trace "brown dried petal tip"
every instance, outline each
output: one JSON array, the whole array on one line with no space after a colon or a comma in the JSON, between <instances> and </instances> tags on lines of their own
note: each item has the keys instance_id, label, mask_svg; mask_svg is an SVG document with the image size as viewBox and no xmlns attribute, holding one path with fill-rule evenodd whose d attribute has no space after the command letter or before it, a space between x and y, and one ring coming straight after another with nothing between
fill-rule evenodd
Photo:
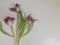
<instances>
[{"instance_id":1,"label":"brown dried petal tip","mask_svg":"<svg viewBox=\"0 0 60 45\"><path fill-rule=\"evenodd\" d=\"M6 24L8 24L10 20L10 23L14 22L15 18L13 17L6 17L4 20Z\"/></svg>"},{"instance_id":2,"label":"brown dried petal tip","mask_svg":"<svg viewBox=\"0 0 60 45\"><path fill-rule=\"evenodd\" d=\"M20 6L17 2L15 6L16 7L20 7Z\"/></svg>"},{"instance_id":3,"label":"brown dried petal tip","mask_svg":"<svg viewBox=\"0 0 60 45\"><path fill-rule=\"evenodd\" d=\"M28 23L32 23L36 21L36 19L32 18L30 14L27 18Z\"/></svg>"},{"instance_id":4,"label":"brown dried petal tip","mask_svg":"<svg viewBox=\"0 0 60 45\"><path fill-rule=\"evenodd\" d=\"M16 9L14 8L8 8L11 10L9 11L16 12Z\"/></svg>"}]
</instances>

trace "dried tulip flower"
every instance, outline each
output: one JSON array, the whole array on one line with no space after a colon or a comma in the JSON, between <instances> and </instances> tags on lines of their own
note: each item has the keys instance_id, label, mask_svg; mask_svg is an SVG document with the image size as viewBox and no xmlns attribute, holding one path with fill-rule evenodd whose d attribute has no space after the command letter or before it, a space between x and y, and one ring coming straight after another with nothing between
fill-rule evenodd
<instances>
[{"instance_id":1,"label":"dried tulip flower","mask_svg":"<svg viewBox=\"0 0 60 45\"><path fill-rule=\"evenodd\" d=\"M12 26L15 19L14 17L6 17L4 20L7 25Z\"/></svg>"},{"instance_id":2,"label":"dried tulip flower","mask_svg":"<svg viewBox=\"0 0 60 45\"><path fill-rule=\"evenodd\" d=\"M34 23L37 19L32 18L32 16L30 14L27 18L28 25L29 24Z\"/></svg>"},{"instance_id":3,"label":"dried tulip flower","mask_svg":"<svg viewBox=\"0 0 60 45\"><path fill-rule=\"evenodd\" d=\"M19 12L19 9L20 5L16 3L15 6L15 7L10 8L9 7L10 11L15 12Z\"/></svg>"}]
</instances>

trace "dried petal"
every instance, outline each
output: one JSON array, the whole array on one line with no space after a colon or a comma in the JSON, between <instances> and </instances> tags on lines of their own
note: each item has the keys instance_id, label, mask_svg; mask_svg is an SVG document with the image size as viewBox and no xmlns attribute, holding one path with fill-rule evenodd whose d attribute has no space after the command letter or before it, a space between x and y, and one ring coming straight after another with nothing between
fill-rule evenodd
<instances>
[{"instance_id":1,"label":"dried petal","mask_svg":"<svg viewBox=\"0 0 60 45\"><path fill-rule=\"evenodd\" d=\"M20 7L20 6L17 2L15 6L16 7Z\"/></svg>"},{"instance_id":2,"label":"dried petal","mask_svg":"<svg viewBox=\"0 0 60 45\"><path fill-rule=\"evenodd\" d=\"M20 5L16 3L15 7L10 8L9 7L10 11L14 12L18 12L19 10Z\"/></svg>"},{"instance_id":3,"label":"dried petal","mask_svg":"<svg viewBox=\"0 0 60 45\"><path fill-rule=\"evenodd\" d=\"M8 20L6 19L4 20L7 25Z\"/></svg>"},{"instance_id":4,"label":"dried petal","mask_svg":"<svg viewBox=\"0 0 60 45\"><path fill-rule=\"evenodd\" d=\"M11 25L12 25L15 19L14 17L6 17L4 20L6 24Z\"/></svg>"},{"instance_id":5,"label":"dried petal","mask_svg":"<svg viewBox=\"0 0 60 45\"><path fill-rule=\"evenodd\" d=\"M32 18L30 14L27 18L27 22L31 24L32 23L37 20L33 18Z\"/></svg>"},{"instance_id":6,"label":"dried petal","mask_svg":"<svg viewBox=\"0 0 60 45\"><path fill-rule=\"evenodd\" d=\"M8 8L11 10L9 11L16 12L16 9L14 8Z\"/></svg>"}]
</instances>

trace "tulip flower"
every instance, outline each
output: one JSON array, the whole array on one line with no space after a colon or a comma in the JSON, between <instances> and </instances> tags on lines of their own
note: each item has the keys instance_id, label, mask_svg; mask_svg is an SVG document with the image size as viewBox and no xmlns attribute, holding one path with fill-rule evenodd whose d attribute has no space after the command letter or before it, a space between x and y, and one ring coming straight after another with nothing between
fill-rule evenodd
<instances>
[{"instance_id":1,"label":"tulip flower","mask_svg":"<svg viewBox=\"0 0 60 45\"><path fill-rule=\"evenodd\" d=\"M6 17L4 20L6 24L10 25L10 27L13 23L15 19L14 17Z\"/></svg>"},{"instance_id":2,"label":"tulip flower","mask_svg":"<svg viewBox=\"0 0 60 45\"><path fill-rule=\"evenodd\" d=\"M10 8L9 7L10 11L15 12L19 12L19 9L20 5L16 3L15 6L15 7Z\"/></svg>"},{"instance_id":3,"label":"tulip flower","mask_svg":"<svg viewBox=\"0 0 60 45\"><path fill-rule=\"evenodd\" d=\"M32 17L30 14L27 18L28 25L29 24L33 23L37 20L33 18Z\"/></svg>"}]
</instances>

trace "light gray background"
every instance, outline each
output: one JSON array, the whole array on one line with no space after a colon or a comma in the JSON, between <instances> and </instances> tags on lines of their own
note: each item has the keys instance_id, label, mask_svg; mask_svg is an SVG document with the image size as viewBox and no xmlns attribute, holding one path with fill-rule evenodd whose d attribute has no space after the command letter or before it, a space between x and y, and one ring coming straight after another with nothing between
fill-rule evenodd
<instances>
[{"instance_id":1,"label":"light gray background","mask_svg":"<svg viewBox=\"0 0 60 45\"><path fill-rule=\"evenodd\" d=\"M16 15L14 13L10 12L8 8L10 7L16 3L22 4L22 6L21 6L27 14L31 13L33 17L38 19L39 21L36 22L32 31L30 32L32 33L28 33L30 34L26 36L22 39L21 44L22 45L60 45L60 0L0 0L0 19L3 23L3 18L6 16L12 16L16 17ZM13 45L13 40L9 37L5 35L0 32L0 45ZM9 27L4 24L3 24L6 31L10 32L10 31Z\"/></svg>"}]
</instances>

